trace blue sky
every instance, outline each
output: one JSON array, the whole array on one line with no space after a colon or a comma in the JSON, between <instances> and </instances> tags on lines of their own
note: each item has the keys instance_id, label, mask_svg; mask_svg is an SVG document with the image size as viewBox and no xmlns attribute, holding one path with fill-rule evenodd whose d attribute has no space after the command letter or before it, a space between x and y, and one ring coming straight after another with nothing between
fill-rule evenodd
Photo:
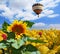
<instances>
[{"instance_id":1,"label":"blue sky","mask_svg":"<svg viewBox=\"0 0 60 54\"><path fill-rule=\"evenodd\" d=\"M15 19L20 20L20 19L23 20L28 20L36 23L32 26L32 30L33 28L36 29L48 29L53 28L60 29L60 0L0 0L0 28L1 28L4 21L8 22L9 23L13 22ZM32 9L32 5L36 3L40 3L43 4L44 8L43 6L43 11L42 12L39 16L39 17L34 13ZM23 3L23 1L24 1L24 2Z\"/></svg>"}]
</instances>

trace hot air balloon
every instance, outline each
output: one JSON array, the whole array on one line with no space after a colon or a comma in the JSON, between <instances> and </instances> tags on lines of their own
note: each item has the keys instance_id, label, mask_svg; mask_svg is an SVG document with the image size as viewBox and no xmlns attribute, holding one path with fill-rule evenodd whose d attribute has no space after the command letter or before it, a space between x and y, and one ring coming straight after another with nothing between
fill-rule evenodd
<instances>
[{"instance_id":1,"label":"hot air balloon","mask_svg":"<svg viewBox=\"0 0 60 54\"><path fill-rule=\"evenodd\" d=\"M35 3L37 4L33 4L32 9L38 16L39 18L39 14L42 12L43 8L43 5L39 3Z\"/></svg>"}]
</instances>

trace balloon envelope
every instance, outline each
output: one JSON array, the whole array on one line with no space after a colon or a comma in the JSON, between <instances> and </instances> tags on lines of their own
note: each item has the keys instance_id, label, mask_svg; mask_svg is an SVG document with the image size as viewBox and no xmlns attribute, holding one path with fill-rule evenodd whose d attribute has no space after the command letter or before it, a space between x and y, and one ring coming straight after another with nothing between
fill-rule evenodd
<instances>
[{"instance_id":1,"label":"balloon envelope","mask_svg":"<svg viewBox=\"0 0 60 54\"><path fill-rule=\"evenodd\" d=\"M42 12L43 8L43 5L39 3L37 3L33 5L32 8L34 12L38 15Z\"/></svg>"}]
</instances>

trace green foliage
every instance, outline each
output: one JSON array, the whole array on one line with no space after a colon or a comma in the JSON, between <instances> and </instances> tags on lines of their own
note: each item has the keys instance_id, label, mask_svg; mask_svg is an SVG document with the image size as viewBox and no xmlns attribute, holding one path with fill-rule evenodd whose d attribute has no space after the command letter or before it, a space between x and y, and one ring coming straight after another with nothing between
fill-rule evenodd
<instances>
[{"instance_id":1,"label":"green foliage","mask_svg":"<svg viewBox=\"0 0 60 54\"><path fill-rule=\"evenodd\" d=\"M7 32L7 26L8 26L10 25L6 22L5 21L2 25L2 30L3 32Z\"/></svg>"},{"instance_id":2,"label":"green foliage","mask_svg":"<svg viewBox=\"0 0 60 54\"><path fill-rule=\"evenodd\" d=\"M30 44L26 45L22 45L19 49L17 49L13 47L9 48L12 50L12 54L31 54L35 53L36 54L37 53L38 54L37 49L37 48Z\"/></svg>"},{"instance_id":3,"label":"green foliage","mask_svg":"<svg viewBox=\"0 0 60 54\"><path fill-rule=\"evenodd\" d=\"M21 54L41 54L39 53L41 52L37 51L32 52L26 51L23 53Z\"/></svg>"},{"instance_id":4,"label":"green foliage","mask_svg":"<svg viewBox=\"0 0 60 54\"><path fill-rule=\"evenodd\" d=\"M47 43L41 40L29 38L27 40L31 42L40 43Z\"/></svg>"},{"instance_id":5,"label":"green foliage","mask_svg":"<svg viewBox=\"0 0 60 54\"><path fill-rule=\"evenodd\" d=\"M2 40L0 43L6 43L6 40Z\"/></svg>"},{"instance_id":6,"label":"green foliage","mask_svg":"<svg viewBox=\"0 0 60 54\"><path fill-rule=\"evenodd\" d=\"M12 47L17 48L15 49L19 49L25 42L21 39L16 40L14 41L16 42L12 43Z\"/></svg>"},{"instance_id":7,"label":"green foliage","mask_svg":"<svg viewBox=\"0 0 60 54\"><path fill-rule=\"evenodd\" d=\"M5 44L4 43L0 43L0 49L6 48Z\"/></svg>"},{"instance_id":8,"label":"green foliage","mask_svg":"<svg viewBox=\"0 0 60 54\"><path fill-rule=\"evenodd\" d=\"M19 47L19 49L16 49L12 47L11 48L12 51L11 54L22 54Z\"/></svg>"},{"instance_id":9,"label":"green foliage","mask_svg":"<svg viewBox=\"0 0 60 54\"><path fill-rule=\"evenodd\" d=\"M31 51L29 52L37 51L37 48L30 44L29 43L26 47L26 51Z\"/></svg>"},{"instance_id":10,"label":"green foliage","mask_svg":"<svg viewBox=\"0 0 60 54\"><path fill-rule=\"evenodd\" d=\"M26 54L30 53L31 54L31 52L33 52L37 51L37 48L30 44L26 45L24 45L20 47L20 51L23 53L21 54L28 53Z\"/></svg>"},{"instance_id":11,"label":"green foliage","mask_svg":"<svg viewBox=\"0 0 60 54\"><path fill-rule=\"evenodd\" d=\"M37 50L37 48L30 44L26 45L22 45L21 47L17 49L13 47L10 49L12 50L12 54L27 54L25 53L29 54L27 53L31 54L32 52L36 52Z\"/></svg>"},{"instance_id":12,"label":"green foliage","mask_svg":"<svg viewBox=\"0 0 60 54\"><path fill-rule=\"evenodd\" d=\"M25 52L21 54L31 54L33 52L25 51Z\"/></svg>"},{"instance_id":13,"label":"green foliage","mask_svg":"<svg viewBox=\"0 0 60 54\"><path fill-rule=\"evenodd\" d=\"M15 33L11 32L7 32L8 39L12 39L10 38L14 39L15 37Z\"/></svg>"},{"instance_id":14,"label":"green foliage","mask_svg":"<svg viewBox=\"0 0 60 54\"><path fill-rule=\"evenodd\" d=\"M27 51L34 52L32 51L37 51L37 48L30 44L26 45L22 45L20 48L21 52L23 49L23 52Z\"/></svg>"},{"instance_id":15,"label":"green foliage","mask_svg":"<svg viewBox=\"0 0 60 54\"><path fill-rule=\"evenodd\" d=\"M27 23L27 27L30 27L31 28L34 23L35 22L25 21L23 22Z\"/></svg>"}]
</instances>

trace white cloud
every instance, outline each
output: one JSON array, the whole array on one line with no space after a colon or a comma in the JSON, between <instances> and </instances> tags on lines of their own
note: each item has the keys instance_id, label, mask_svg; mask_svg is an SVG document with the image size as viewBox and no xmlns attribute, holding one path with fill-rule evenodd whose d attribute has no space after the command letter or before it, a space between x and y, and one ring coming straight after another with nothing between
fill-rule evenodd
<instances>
[{"instance_id":1,"label":"white cloud","mask_svg":"<svg viewBox=\"0 0 60 54\"><path fill-rule=\"evenodd\" d=\"M35 16L30 13L25 13L24 18L21 20L36 20L37 18L37 16Z\"/></svg>"},{"instance_id":2,"label":"white cloud","mask_svg":"<svg viewBox=\"0 0 60 54\"><path fill-rule=\"evenodd\" d=\"M59 29L60 31L60 24L51 24L39 23L35 23L32 27L31 29L48 29L52 28L55 29Z\"/></svg>"},{"instance_id":3,"label":"white cloud","mask_svg":"<svg viewBox=\"0 0 60 54\"><path fill-rule=\"evenodd\" d=\"M52 28L56 29L60 29L60 24L50 24L49 27Z\"/></svg>"},{"instance_id":4,"label":"white cloud","mask_svg":"<svg viewBox=\"0 0 60 54\"><path fill-rule=\"evenodd\" d=\"M39 22L41 23L35 23L32 27L31 29L43 29L46 25L47 24L43 23Z\"/></svg>"},{"instance_id":5,"label":"white cloud","mask_svg":"<svg viewBox=\"0 0 60 54\"><path fill-rule=\"evenodd\" d=\"M59 16L59 14L53 14L48 16L49 18L53 18L57 16Z\"/></svg>"},{"instance_id":6,"label":"white cloud","mask_svg":"<svg viewBox=\"0 0 60 54\"><path fill-rule=\"evenodd\" d=\"M31 13L33 13L32 9L32 5L35 3L37 3L36 0L0 0L0 11L1 9L5 11L6 12L4 12L1 14L0 15L7 17L11 20L14 20L14 14L15 16L16 14L15 19L17 19L21 17L25 17L21 20L34 20L44 17L55 18L53 17L59 16L59 14L55 14L53 9L51 8L55 8L57 5L58 7L58 5L60 1L60 0L42 0L38 3L40 3L44 5L44 9L40 15L39 18L33 14ZM7 8L6 3L7 1L9 4L9 6ZM22 9L26 10L24 13L22 10Z\"/></svg>"},{"instance_id":7,"label":"white cloud","mask_svg":"<svg viewBox=\"0 0 60 54\"><path fill-rule=\"evenodd\" d=\"M45 26L45 23L36 23L32 26L39 26L37 27Z\"/></svg>"},{"instance_id":8,"label":"white cloud","mask_svg":"<svg viewBox=\"0 0 60 54\"><path fill-rule=\"evenodd\" d=\"M35 3L35 0L9 0L9 7L19 9L31 9L32 4Z\"/></svg>"},{"instance_id":9,"label":"white cloud","mask_svg":"<svg viewBox=\"0 0 60 54\"><path fill-rule=\"evenodd\" d=\"M10 18L12 16L13 18L12 13L13 15L13 11L10 10L7 6L2 4L1 6L0 4L0 10L1 10L5 11L2 13L2 15Z\"/></svg>"},{"instance_id":10,"label":"white cloud","mask_svg":"<svg viewBox=\"0 0 60 54\"><path fill-rule=\"evenodd\" d=\"M41 0L40 4L41 2L44 6L44 8L53 8L57 6L60 1L60 0Z\"/></svg>"},{"instance_id":11,"label":"white cloud","mask_svg":"<svg viewBox=\"0 0 60 54\"><path fill-rule=\"evenodd\" d=\"M45 9L47 10L43 10L44 14L47 15L53 14L54 12L55 11L51 10Z\"/></svg>"}]
</instances>

